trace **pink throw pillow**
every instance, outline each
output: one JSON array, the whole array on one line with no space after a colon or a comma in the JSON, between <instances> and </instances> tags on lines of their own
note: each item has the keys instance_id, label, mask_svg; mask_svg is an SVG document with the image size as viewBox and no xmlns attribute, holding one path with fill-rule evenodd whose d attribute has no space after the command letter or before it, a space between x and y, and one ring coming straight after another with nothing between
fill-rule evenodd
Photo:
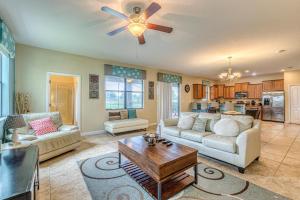
<instances>
[{"instance_id":1,"label":"pink throw pillow","mask_svg":"<svg viewBox=\"0 0 300 200\"><path fill-rule=\"evenodd\" d=\"M30 125L35 132L38 136L57 131L57 128L53 122L50 117L46 118L36 120L29 122Z\"/></svg>"}]
</instances>

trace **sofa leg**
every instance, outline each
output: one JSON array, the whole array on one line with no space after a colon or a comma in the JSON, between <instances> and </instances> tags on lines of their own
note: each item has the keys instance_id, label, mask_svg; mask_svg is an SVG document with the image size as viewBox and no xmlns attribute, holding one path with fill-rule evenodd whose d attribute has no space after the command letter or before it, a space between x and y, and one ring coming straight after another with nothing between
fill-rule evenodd
<instances>
[{"instance_id":1,"label":"sofa leg","mask_svg":"<svg viewBox=\"0 0 300 200\"><path fill-rule=\"evenodd\" d=\"M261 157L258 157L254 160L259 161L259 158Z\"/></svg>"},{"instance_id":2,"label":"sofa leg","mask_svg":"<svg viewBox=\"0 0 300 200\"><path fill-rule=\"evenodd\" d=\"M239 167L238 168L239 173L240 173L244 174L245 170L245 168Z\"/></svg>"}]
</instances>

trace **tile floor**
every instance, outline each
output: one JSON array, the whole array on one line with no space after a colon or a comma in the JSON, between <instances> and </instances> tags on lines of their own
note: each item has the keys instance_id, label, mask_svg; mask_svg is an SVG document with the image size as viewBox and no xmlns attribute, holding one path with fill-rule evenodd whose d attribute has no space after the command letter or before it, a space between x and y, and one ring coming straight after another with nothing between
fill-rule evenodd
<instances>
[{"instance_id":1,"label":"tile floor","mask_svg":"<svg viewBox=\"0 0 300 200\"><path fill-rule=\"evenodd\" d=\"M289 197L293 199L300 199L300 125L286 125L278 123L267 122L263 122L261 135L262 143L261 157L259 161L255 161L246 169L245 174L239 174L234 167L203 158L199 156L199 161L203 162L209 165L220 169L228 173L250 181L260 186ZM117 145L116 141L122 138L142 134L141 133L134 133L113 137L107 134L98 135L85 137L80 147L75 150L57 157L45 162L41 163L40 168L40 177L41 187L37 194L37 200L82 200L91 199L76 162L79 160L111 152L117 151Z\"/></svg>"}]
</instances>

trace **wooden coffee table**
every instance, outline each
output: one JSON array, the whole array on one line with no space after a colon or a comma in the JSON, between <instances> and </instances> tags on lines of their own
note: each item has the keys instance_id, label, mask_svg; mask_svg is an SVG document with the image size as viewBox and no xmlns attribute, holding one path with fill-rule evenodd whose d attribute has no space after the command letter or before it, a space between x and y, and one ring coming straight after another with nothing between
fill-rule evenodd
<instances>
[{"instance_id":1,"label":"wooden coffee table","mask_svg":"<svg viewBox=\"0 0 300 200\"><path fill-rule=\"evenodd\" d=\"M167 199L171 197L193 183L197 183L197 150L186 146L174 143L170 146L157 142L155 146L148 146L148 143L144 140L143 136L137 136L118 141L119 155L119 164L127 173L129 175L156 199L160 200L163 199ZM184 172L192 166L194 169L194 177ZM122 165L121 155L123 155L130 161L124 162Z\"/></svg>"}]
</instances>

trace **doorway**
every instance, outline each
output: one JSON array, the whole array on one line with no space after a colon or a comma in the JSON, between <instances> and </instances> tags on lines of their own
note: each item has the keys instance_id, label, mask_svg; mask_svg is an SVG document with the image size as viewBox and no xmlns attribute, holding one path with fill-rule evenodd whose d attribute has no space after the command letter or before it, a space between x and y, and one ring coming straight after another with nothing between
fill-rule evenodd
<instances>
[{"instance_id":1,"label":"doorway","mask_svg":"<svg viewBox=\"0 0 300 200\"><path fill-rule=\"evenodd\" d=\"M47 94L47 100L46 104L47 108L47 112L60 112L62 118L63 124L72 125L80 125L80 77L77 75L64 74L52 73L48 73L47 78L48 87Z\"/></svg>"},{"instance_id":2,"label":"doorway","mask_svg":"<svg viewBox=\"0 0 300 200\"><path fill-rule=\"evenodd\" d=\"M290 97L289 95L290 101L290 121L291 123L300 124L300 85L292 85L289 87L289 91Z\"/></svg>"}]
</instances>

